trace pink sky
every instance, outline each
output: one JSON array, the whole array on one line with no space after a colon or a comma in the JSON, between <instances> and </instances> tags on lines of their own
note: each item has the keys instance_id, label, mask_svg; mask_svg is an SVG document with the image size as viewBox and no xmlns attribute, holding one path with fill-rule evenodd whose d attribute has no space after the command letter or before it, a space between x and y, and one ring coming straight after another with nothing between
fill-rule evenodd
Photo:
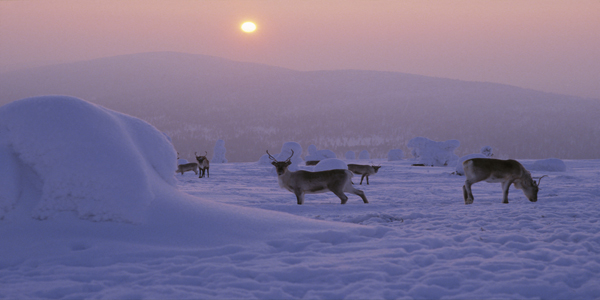
<instances>
[{"instance_id":1,"label":"pink sky","mask_svg":"<svg viewBox=\"0 0 600 300\"><path fill-rule=\"evenodd\" d=\"M270 0L131 0L125 1L103 0L45 0L41 1L0 1L0 70L9 70L24 66L82 60L124 54L155 51L173 51L218 56L235 60L261 63L301 70L355 69L393 71L466 80L504 83L523 87L600 99L600 0L412 0L312 0L292 1ZM245 34L238 27L246 20L254 21L259 28L255 33Z\"/></svg>"}]
</instances>

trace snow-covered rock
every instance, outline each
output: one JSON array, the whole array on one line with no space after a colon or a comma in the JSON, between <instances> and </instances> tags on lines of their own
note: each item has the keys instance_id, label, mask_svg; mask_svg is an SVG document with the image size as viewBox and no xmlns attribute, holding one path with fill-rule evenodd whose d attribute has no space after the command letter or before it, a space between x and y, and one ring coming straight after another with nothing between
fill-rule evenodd
<instances>
[{"instance_id":1,"label":"snow-covered rock","mask_svg":"<svg viewBox=\"0 0 600 300\"><path fill-rule=\"evenodd\" d=\"M324 159L331 158L337 158L336 154L333 151L325 149L321 150L317 150L316 146L311 144L308 148L308 150L309 154L305 157L305 161L320 161Z\"/></svg>"},{"instance_id":2,"label":"snow-covered rock","mask_svg":"<svg viewBox=\"0 0 600 300\"><path fill-rule=\"evenodd\" d=\"M358 158L359 159L370 159L370 156L368 151L367 150L363 150L359 153Z\"/></svg>"},{"instance_id":3,"label":"snow-covered rock","mask_svg":"<svg viewBox=\"0 0 600 300\"><path fill-rule=\"evenodd\" d=\"M349 160L353 160L356 159L356 155L354 151L353 151L350 150L345 153L345 159Z\"/></svg>"},{"instance_id":4,"label":"snow-covered rock","mask_svg":"<svg viewBox=\"0 0 600 300\"><path fill-rule=\"evenodd\" d=\"M400 149L392 149L388 152L387 157L388 157L388 161L397 161L402 160L404 155L402 150Z\"/></svg>"},{"instance_id":5,"label":"snow-covered rock","mask_svg":"<svg viewBox=\"0 0 600 300\"><path fill-rule=\"evenodd\" d=\"M412 148L411 153L418 162L418 164L422 164L428 166L455 166L458 160L458 156L454 153L455 149L459 147L460 143L458 140L449 140L442 142L434 141L424 137L416 137L407 142L407 147Z\"/></svg>"},{"instance_id":6,"label":"snow-covered rock","mask_svg":"<svg viewBox=\"0 0 600 300\"><path fill-rule=\"evenodd\" d=\"M335 158L329 158L321 160L316 166L315 164L314 170L315 172L328 170L341 169L348 169L347 164L343 161L339 159Z\"/></svg>"},{"instance_id":7,"label":"snow-covered rock","mask_svg":"<svg viewBox=\"0 0 600 300\"><path fill-rule=\"evenodd\" d=\"M539 160L535 161L531 167L530 166L531 170L538 171L563 172L565 172L567 168L566 169L566 165L561 159L553 158L549 158L547 159Z\"/></svg>"}]
</instances>

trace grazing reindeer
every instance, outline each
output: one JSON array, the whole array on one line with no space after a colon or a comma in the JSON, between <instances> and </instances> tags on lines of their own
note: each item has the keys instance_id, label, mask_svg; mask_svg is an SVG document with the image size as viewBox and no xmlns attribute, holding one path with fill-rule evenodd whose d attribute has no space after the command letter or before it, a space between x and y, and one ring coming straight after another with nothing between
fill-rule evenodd
<instances>
[{"instance_id":1,"label":"grazing reindeer","mask_svg":"<svg viewBox=\"0 0 600 300\"><path fill-rule=\"evenodd\" d=\"M290 160L294 153L292 149L292 154L286 161L278 161L266 151L276 169L278 177L278 182L280 187L294 193L297 198L297 204L300 205L304 203L304 194L309 193L319 193L331 191L341 199L341 204L345 204L349 198L344 194L346 192L355 194L361 197L364 203L369 203L363 191L355 189L351 183L352 173L348 170L339 169L316 172L312 172L301 170L293 172L288 170L288 166L292 163Z\"/></svg>"},{"instance_id":2,"label":"grazing reindeer","mask_svg":"<svg viewBox=\"0 0 600 300\"><path fill-rule=\"evenodd\" d=\"M199 178L203 178L205 175L205 173L208 178L209 176L209 161L206 156L207 156L207 152L205 150L205 156L197 156L197 154L195 151L195 155L196 159L198 162L200 173Z\"/></svg>"},{"instance_id":3,"label":"grazing reindeer","mask_svg":"<svg viewBox=\"0 0 600 300\"><path fill-rule=\"evenodd\" d=\"M177 168L176 172L179 173L184 174L184 172L190 171L194 171L195 174L198 175L198 164L196 163L189 163L185 164L181 164L177 166Z\"/></svg>"},{"instance_id":4,"label":"grazing reindeer","mask_svg":"<svg viewBox=\"0 0 600 300\"><path fill-rule=\"evenodd\" d=\"M376 166L353 164L348 164L348 169L353 173L358 175L362 175L360 183L361 186L362 184L363 180L366 176L366 182L368 186L369 184L369 176L372 175L376 174L381 166Z\"/></svg>"},{"instance_id":5,"label":"grazing reindeer","mask_svg":"<svg viewBox=\"0 0 600 300\"><path fill-rule=\"evenodd\" d=\"M474 198L471 189L471 185L478 182L483 181L491 183L501 183L503 191L503 203L508 203L508 193L510 185L514 184L515 188L521 189L526 197L532 202L536 202L539 189L539 183L544 176L540 177L537 183L532 178L530 172L525 169L520 163L514 160L503 160L487 158L474 158L463 161L463 166L466 178L463 188L463 192L465 204L473 204Z\"/></svg>"}]
</instances>

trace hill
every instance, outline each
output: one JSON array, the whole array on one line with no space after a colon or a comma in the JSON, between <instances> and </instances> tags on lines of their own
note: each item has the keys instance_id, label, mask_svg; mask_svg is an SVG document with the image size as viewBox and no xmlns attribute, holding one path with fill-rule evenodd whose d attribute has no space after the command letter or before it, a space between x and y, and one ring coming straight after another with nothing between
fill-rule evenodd
<instances>
[{"instance_id":1,"label":"hill","mask_svg":"<svg viewBox=\"0 0 600 300\"><path fill-rule=\"evenodd\" d=\"M195 151L208 151L210 157L217 138L225 140L228 161L257 161L267 148L276 153L285 141L298 141L305 149L311 144L334 151L341 157L346 150L369 150L371 157L384 157L388 150L399 147L407 152L406 142L417 135L436 140L458 139L462 143L457 151L459 155L476 152L484 145L492 146L497 156L519 158L600 158L600 127L597 120L600 110L598 101L569 96L553 94L493 83L471 82L390 72L348 70L303 72L257 64L232 61L216 57L169 52L127 55L0 73L0 105L30 96L54 94L71 95L144 119L169 135L182 157L190 159Z\"/></svg>"}]
</instances>

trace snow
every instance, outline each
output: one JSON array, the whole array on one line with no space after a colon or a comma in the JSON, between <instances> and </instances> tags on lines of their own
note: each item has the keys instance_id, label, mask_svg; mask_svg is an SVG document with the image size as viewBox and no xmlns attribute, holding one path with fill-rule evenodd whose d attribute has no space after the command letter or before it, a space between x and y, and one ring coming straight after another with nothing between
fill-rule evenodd
<instances>
[{"instance_id":1,"label":"snow","mask_svg":"<svg viewBox=\"0 0 600 300\"><path fill-rule=\"evenodd\" d=\"M4 219L0 220L0 299L65 298L156 299L239 299L244 298L277 299L317 298L322 299L500 299L600 299L600 227L598 222L600 193L597 182L600 171L600 160L565 160L566 171L551 174L541 182L538 203L529 202L520 191L511 189L510 204L501 204L502 193L499 184L478 183L473 186L474 204L464 205L462 190L464 177L453 175L454 167L414 168L409 161L376 160L382 166L376 182L361 187L371 203L365 204L352 193L344 206L333 193L306 195L305 205L297 205L294 194L280 188L270 166L253 163L214 164L209 180L201 180L191 173L173 176L177 153L162 134L143 121L68 97L45 97L18 101L0 108L0 191ZM47 208L46 218L38 218L40 207ZM533 164L533 160L520 160L525 165ZM533 177L544 174L533 170Z\"/></svg>"},{"instance_id":2,"label":"snow","mask_svg":"<svg viewBox=\"0 0 600 300\"><path fill-rule=\"evenodd\" d=\"M387 158L388 156L388 161L395 161L402 160L402 159L404 155L402 150L400 149L391 149L388 153Z\"/></svg>"},{"instance_id":3,"label":"snow","mask_svg":"<svg viewBox=\"0 0 600 300\"><path fill-rule=\"evenodd\" d=\"M145 122L74 98L47 96L20 100L4 106L0 109L0 147L3 158L8 161L9 169L2 171L2 178L12 177L11 182L33 181L40 189L40 198L32 213L39 219L44 219L62 211L74 211L82 218L98 221L107 220L119 220L125 222L141 222L149 204L155 198L151 187L159 181L175 186L174 170L177 155L171 144L163 134ZM17 184L11 189L11 198L3 197L0 206L6 211L16 200L15 195L30 187ZM125 203L119 199L124 197L128 199Z\"/></svg>"},{"instance_id":4,"label":"snow","mask_svg":"<svg viewBox=\"0 0 600 300\"><path fill-rule=\"evenodd\" d=\"M565 163L560 159L554 158L550 158L548 159L538 160L533 163L529 168L532 170L540 171L559 172L565 172L567 168Z\"/></svg>"},{"instance_id":5,"label":"snow","mask_svg":"<svg viewBox=\"0 0 600 300\"><path fill-rule=\"evenodd\" d=\"M348 167L347 164L343 161L339 159L333 158L328 158L320 161L315 166L313 171L315 172L322 171L338 169L346 169L347 171Z\"/></svg>"},{"instance_id":6,"label":"snow","mask_svg":"<svg viewBox=\"0 0 600 300\"><path fill-rule=\"evenodd\" d=\"M353 151L350 150L345 153L345 159L348 160L352 160L356 159L356 155L354 151Z\"/></svg>"},{"instance_id":7,"label":"snow","mask_svg":"<svg viewBox=\"0 0 600 300\"><path fill-rule=\"evenodd\" d=\"M480 149L480 153L489 158L493 156L493 151L491 146L484 146Z\"/></svg>"},{"instance_id":8,"label":"snow","mask_svg":"<svg viewBox=\"0 0 600 300\"><path fill-rule=\"evenodd\" d=\"M225 158L226 150L225 145L225 141L221 139L218 139L216 143L214 149L214 153L212 158L211 163L227 163L227 159Z\"/></svg>"},{"instance_id":9,"label":"snow","mask_svg":"<svg viewBox=\"0 0 600 300\"><path fill-rule=\"evenodd\" d=\"M305 156L304 160L309 161L320 161L324 159L331 158L337 158L336 154L333 151L325 149L321 150L317 150L316 146L314 145L309 145L308 149L309 155Z\"/></svg>"},{"instance_id":10,"label":"snow","mask_svg":"<svg viewBox=\"0 0 600 300\"><path fill-rule=\"evenodd\" d=\"M365 160L371 159L370 158L370 156L368 151L367 150L363 150L359 153L358 158L358 159Z\"/></svg>"},{"instance_id":11,"label":"snow","mask_svg":"<svg viewBox=\"0 0 600 300\"><path fill-rule=\"evenodd\" d=\"M419 162L416 163L428 166L455 166L458 160L458 156L454 153L455 149L459 147L460 143L458 140L449 140L442 142L434 141L424 137L416 137L407 142L407 147L412 148L411 152L414 158Z\"/></svg>"}]
</instances>

